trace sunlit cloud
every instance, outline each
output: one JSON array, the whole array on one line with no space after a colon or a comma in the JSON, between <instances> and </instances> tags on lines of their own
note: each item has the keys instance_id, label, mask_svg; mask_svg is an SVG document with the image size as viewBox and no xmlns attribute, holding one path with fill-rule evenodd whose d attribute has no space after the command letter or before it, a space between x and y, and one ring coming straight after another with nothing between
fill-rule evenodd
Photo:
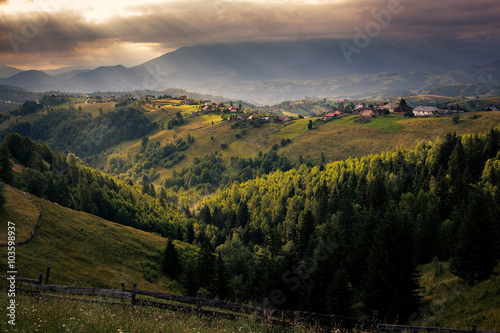
<instances>
[{"instance_id":1,"label":"sunlit cloud","mask_svg":"<svg viewBox=\"0 0 500 333\"><path fill-rule=\"evenodd\" d=\"M7 2L0 0L3 5L0 17L0 62L4 64L30 64L35 67L42 63L51 62L53 67L60 63L77 62L100 62L104 65L117 64L133 65L179 47L190 45L252 41L268 41L310 38L353 38L357 29L363 29L367 23L374 20L374 15L387 9L390 3L398 2L402 10L391 16L389 22L380 33L380 38L405 39L416 37L434 36L438 33L456 38L500 33L500 5L499 1L481 0L472 2L468 0L418 1L403 0L397 1L367 0L283 0L270 2L262 0L207 0L178 1L152 0L144 3L133 0L108 1L102 0L89 0L78 2L67 0L43 0ZM12 36L18 36L23 39L15 48L12 44ZM32 62L37 56L49 54L51 58Z\"/></svg>"}]
</instances>

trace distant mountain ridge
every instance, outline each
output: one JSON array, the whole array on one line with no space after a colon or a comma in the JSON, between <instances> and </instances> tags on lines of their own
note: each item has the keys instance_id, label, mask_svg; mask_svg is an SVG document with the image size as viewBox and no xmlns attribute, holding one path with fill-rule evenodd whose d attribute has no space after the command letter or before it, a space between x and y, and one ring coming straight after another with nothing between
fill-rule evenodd
<instances>
[{"instance_id":1,"label":"distant mountain ridge","mask_svg":"<svg viewBox=\"0 0 500 333\"><path fill-rule=\"evenodd\" d=\"M21 72L23 71L21 70L13 67L2 65L0 65L0 78L8 78Z\"/></svg>"},{"instance_id":2,"label":"distant mountain ridge","mask_svg":"<svg viewBox=\"0 0 500 333\"><path fill-rule=\"evenodd\" d=\"M0 84L17 86L33 91L95 92L100 91L163 90L169 88L180 88L207 94L229 96L236 99L248 100L263 104L307 96L334 97L351 94L385 90L422 90L441 86L474 84L483 75L489 77L500 68L500 54L493 53L486 55L480 51L471 49L456 57L444 57L444 51L437 46L428 45L427 49L418 44L402 46L381 41L373 41L358 53L350 54L350 64L340 46L341 42L348 43L353 41L325 39L312 40L201 45L184 47L129 69L121 65L99 67L92 70L52 71L60 74L52 76L40 71L24 71L7 78L0 79ZM475 53L482 62L478 64L471 61ZM437 57L432 55L432 50L436 50Z\"/></svg>"}]
</instances>

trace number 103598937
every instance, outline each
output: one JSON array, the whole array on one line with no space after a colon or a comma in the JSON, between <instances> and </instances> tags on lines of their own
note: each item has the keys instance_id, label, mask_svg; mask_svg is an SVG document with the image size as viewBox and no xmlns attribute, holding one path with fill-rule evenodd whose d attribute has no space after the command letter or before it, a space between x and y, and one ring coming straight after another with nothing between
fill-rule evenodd
<instances>
[{"instance_id":1,"label":"number 103598937","mask_svg":"<svg viewBox=\"0 0 500 333\"><path fill-rule=\"evenodd\" d=\"M15 223L9 221L8 224L7 228L8 244L8 254L7 252L8 258L8 266L10 271L15 270L16 259L15 246Z\"/></svg>"}]
</instances>

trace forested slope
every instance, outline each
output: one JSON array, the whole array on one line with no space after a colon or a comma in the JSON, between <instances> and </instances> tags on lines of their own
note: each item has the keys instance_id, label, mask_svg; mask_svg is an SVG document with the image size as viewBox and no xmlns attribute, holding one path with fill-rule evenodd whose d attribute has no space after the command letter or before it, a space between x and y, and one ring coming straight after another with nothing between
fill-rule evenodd
<instances>
[{"instance_id":1,"label":"forested slope","mask_svg":"<svg viewBox=\"0 0 500 333\"><path fill-rule=\"evenodd\" d=\"M499 258L500 170L500 131L493 129L483 135L458 136L450 133L443 140L432 143L421 143L412 150L404 150L342 161L311 168L305 166L285 172L276 172L241 184L237 183L205 201L200 210L197 229L205 230L208 237L221 253L231 279L228 292L243 298L269 297L277 305L334 313L349 313L354 300L361 301L365 311L378 310L381 315L404 320L418 305L415 265L429 262L435 257L441 260L451 260L452 271L470 284L489 278ZM201 284L210 287L206 281Z\"/></svg>"},{"instance_id":2,"label":"forested slope","mask_svg":"<svg viewBox=\"0 0 500 333\"><path fill-rule=\"evenodd\" d=\"M221 182L226 185L200 203L195 211L183 207L181 211L170 202L164 188L156 189L144 184L141 188L84 166L72 155L60 154L17 134L8 134L0 147L1 176L4 181L58 203L121 223L194 244L199 250L197 254L179 261L175 248L151 259L151 265L178 279L187 294L193 294L200 290L213 297L258 301L268 298L274 306L340 314L369 314L376 309L385 320L404 322L418 309L420 300L417 279L417 265L431 262L434 258L450 262L452 272L471 285L489 278L499 259L500 217L500 129L492 129L486 133L461 136L450 134L435 142L421 143L411 150L404 149L316 166L304 164L297 168L271 154L255 160L236 160L235 172L247 170L248 176L227 178ZM210 184L212 175L225 176L216 167L203 177L204 162L218 164L217 156L212 156L166 182L167 186L195 186ZM22 172L12 175L9 163L11 157L21 164Z\"/></svg>"}]
</instances>

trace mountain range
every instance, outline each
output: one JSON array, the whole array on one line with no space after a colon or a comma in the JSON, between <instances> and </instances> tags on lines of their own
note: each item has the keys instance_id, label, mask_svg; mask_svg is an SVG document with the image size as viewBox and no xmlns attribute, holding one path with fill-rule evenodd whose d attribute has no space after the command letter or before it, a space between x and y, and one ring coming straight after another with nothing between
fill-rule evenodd
<instances>
[{"instance_id":1,"label":"mountain range","mask_svg":"<svg viewBox=\"0 0 500 333\"><path fill-rule=\"evenodd\" d=\"M100 91L161 90L175 87L215 95L223 95L237 99L249 100L262 104L268 104L284 100L301 98L305 96L338 97L354 94L382 94L396 90L401 93L424 90L428 91L450 85L456 93L467 91L466 87L482 85L485 92L491 92L496 88L500 71L500 52L496 50L483 50L473 47L461 47L457 44L444 43L433 40L411 44L407 41L398 43L378 40L374 40L364 48L358 48L347 56L341 45L356 47L352 40L317 39L313 40L202 45L183 47L135 67L127 68L121 65L100 67L93 69L81 67L71 67L44 72L32 70L22 71L6 66L0 66L0 84L16 86L35 91L91 92Z\"/></svg>"}]
</instances>

